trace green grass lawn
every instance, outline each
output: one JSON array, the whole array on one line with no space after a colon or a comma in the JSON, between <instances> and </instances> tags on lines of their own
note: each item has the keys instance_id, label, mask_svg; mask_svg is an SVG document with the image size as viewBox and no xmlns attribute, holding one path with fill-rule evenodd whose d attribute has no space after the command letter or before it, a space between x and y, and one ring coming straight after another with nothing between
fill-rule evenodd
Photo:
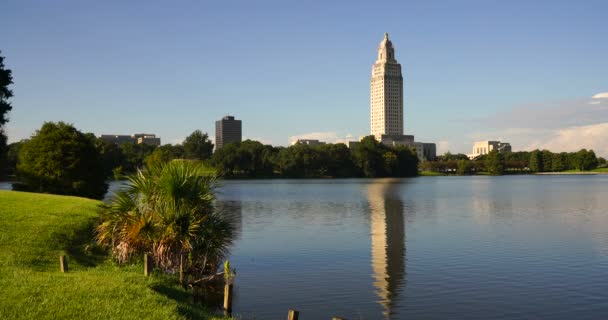
<instances>
[{"instance_id":1,"label":"green grass lawn","mask_svg":"<svg viewBox=\"0 0 608 320\"><path fill-rule=\"evenodd\" d=\"M147 278L143 276L143 267L141 263L127 266L117 266L92 241L94 224L97 216L98 201L73 197L6 191L0 191L0 319L222 319L212 317L200 306L191 304L191 295L175 283L175 279L159 274ZM62 253L68 256L69 273L60 273L59 257Z\"/></svg>"}]
</instances>

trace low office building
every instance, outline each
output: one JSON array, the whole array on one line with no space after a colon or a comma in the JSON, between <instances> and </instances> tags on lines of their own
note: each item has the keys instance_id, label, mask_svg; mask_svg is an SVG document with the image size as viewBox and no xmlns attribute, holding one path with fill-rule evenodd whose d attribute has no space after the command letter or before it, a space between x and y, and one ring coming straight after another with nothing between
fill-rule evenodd
<instances>
[{"instance_id":1,"label":"low office building","mask_svg":"<svg viewBox=\"0 0 608 320\"><path fill-rule=\"evenodd\" d=\"M215 138L216 142L215 147L215 151L221 148L225 145L229 143L240 142L242 141L242 120L236 120L234 116L225 116L223 119L216 121L216 134Z\"/></svg>"},{"instance_id":2,"label":"low office building","mask_svg":"<svg viewBox=\"0 0 608 320\"><path fill-rule=\"evenodd\" d=\"M495 150L499 152L511 152L512 150L510 143L503 142L497 141L479 141L473 143L472 153L467 156L471 159L473 159L479 156L487 154L492 151Z\"/></svg>"},{"instance_id":3,"label":"low office building","mask_svg":"<svg viewBox=\"0 0 608 320\"><path fill-rule=\"evenodd\" d=\"M161 142L160 137L157 137L153 134L139 133L141 134L121 135L115 135L101 134L100 139L112 142L116 144L133 143L151 145L160 146Z\"/></svg>"},{"instance_id":4,"label":"low office building","mask_svg":"<svg viewBox=\"0 0 608 320\"><path fill-rule=\"evenodd\" d=\"M327 143L323 142L322 142L318 140L312 139L297 139L293 144L293 145L300 144L312 146L323 145Z\"/></svg>"}]
</instances>

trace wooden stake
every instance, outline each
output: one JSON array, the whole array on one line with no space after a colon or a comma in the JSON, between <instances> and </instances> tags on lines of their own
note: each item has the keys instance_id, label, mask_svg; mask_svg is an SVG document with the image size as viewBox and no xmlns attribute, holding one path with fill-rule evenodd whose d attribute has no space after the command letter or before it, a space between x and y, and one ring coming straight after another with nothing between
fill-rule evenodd
<instances>
[{"instance_id":1,"label":"wooden stake","mask_svg":"<svg viewBox=\"0 0 608 320\"><path fill-rule=\"evenodd\" d=\"M150 276L153 270L153 263L152 258L150 255L146 254L144 254L144 275L146 276Z\"/></svg>"},{"instance_id":2,"label":"wooden stake","mask_svg":"<svg viewBox=\"0 0 608 320\"><path fill-rule=\"evenodd\" d=\"M232 301L233 285L231 284L227 284L225 285L224 294L224 308L225 314L230 315L232 310Z\"/></svg>"},{"instance_id":3,"label":"wooden stake","mask_svg":"<svg viewBox=\"0 0 608 320\"><path fill-rule=\"evenodd\" d=\"M181 253L180 256L179 276L179 280L181 285L184 286L184 278L183 257L183 253Z\"/></svg>"},{"instance_id":4,"label":"wooden stake","mask_svg":"<svg viewBox=\"0 0 608 320\"><path fill-rule=\"evenodd\" d=\"M299 314L299 312L295 310L291 309L288 312L288 320L298 320Z\"/></svg>"},{"instance_id":5,"label":"wooden stake","mask_svg":"<svg viewBox=\"0 0 608 320\"><path fill-rule=\"evenodd\" d=\"M64 273L68 272L68 263L65 255L61 255L60 258L60 268L62 273Z\"/></svg>"}]
</instances>

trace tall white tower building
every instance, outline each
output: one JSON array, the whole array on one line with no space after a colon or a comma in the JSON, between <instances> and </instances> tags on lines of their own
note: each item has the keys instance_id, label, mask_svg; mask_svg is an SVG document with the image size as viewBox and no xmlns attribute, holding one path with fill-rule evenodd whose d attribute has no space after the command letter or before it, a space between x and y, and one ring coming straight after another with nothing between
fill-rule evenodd
<instances>
[{"instance_id":1,"label":"tall white tower building","mask_svg":"<svg viewBox=\"0 0 608 320\"><path fill-rule=\"evenodd\" d=\"M395 58L395 53L392 43L388 37L388 33L384 33L384 38L378 48L378 57L372 69L371 86L371 133L378 141L382 141L382 135L398 136L402 136L404 131L403 126L403 79L401 71L401 66Z\"/></svg>"}]
</instances>

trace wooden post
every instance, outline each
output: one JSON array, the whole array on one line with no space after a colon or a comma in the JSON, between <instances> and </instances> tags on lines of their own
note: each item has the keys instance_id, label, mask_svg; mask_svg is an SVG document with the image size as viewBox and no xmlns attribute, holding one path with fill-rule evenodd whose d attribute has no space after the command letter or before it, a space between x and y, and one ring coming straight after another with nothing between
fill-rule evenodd
<instances>
[{"instance_id":1,"label":"wooden post","mask_svg":"<svg viewBox=\"0 0 608 320\"><path fill-rule=\"evenodd\" d=\"M295 310L291 309L288 312L288 320L298 320L299 314L299 312Z\"/></svg>"},{"instance_id":2,"label":"wooden post","mask_svg":"<svg viewBox=\"0 0 608 320\"><path fill-rule=\"evenodd\" d=\"M231 316L232 308L232 301L233 285L231 284L227 284L225 285L224 294L224 311L225 315L230 316Z\"/></svg>"},{"instance_id":3,"label":"wooden post","mask_svg":"<svg viewBox=\"0 0 608 320\"><path fill-rule=\"evenodd\" d=\"M65 255L61 255L60 258L60 268L62 273L64 273L68 272L68 263Z\"/></svg>"},{"instance_id":4,"label":"wooden post","mask_svg":"<svg viewBox=\"0 0 608 320\"><path fill-rule=\"evenodd\" d=\"M152 257L146 253L145 255L144 253L144 275L146 276L150 276L153 270L153 264Z\"/></svg>"},{"instance_id":5,"label":"wooden post","mask_svg":"<svg viewBox=\"0 0 608 320\"><path fill-rule=\"evenodd\" d=\"M183 263L183 253L180 253L180 258L179 275L179 280L181 285L184 286L184 280Z\"/></svg>"}]
</instances>

